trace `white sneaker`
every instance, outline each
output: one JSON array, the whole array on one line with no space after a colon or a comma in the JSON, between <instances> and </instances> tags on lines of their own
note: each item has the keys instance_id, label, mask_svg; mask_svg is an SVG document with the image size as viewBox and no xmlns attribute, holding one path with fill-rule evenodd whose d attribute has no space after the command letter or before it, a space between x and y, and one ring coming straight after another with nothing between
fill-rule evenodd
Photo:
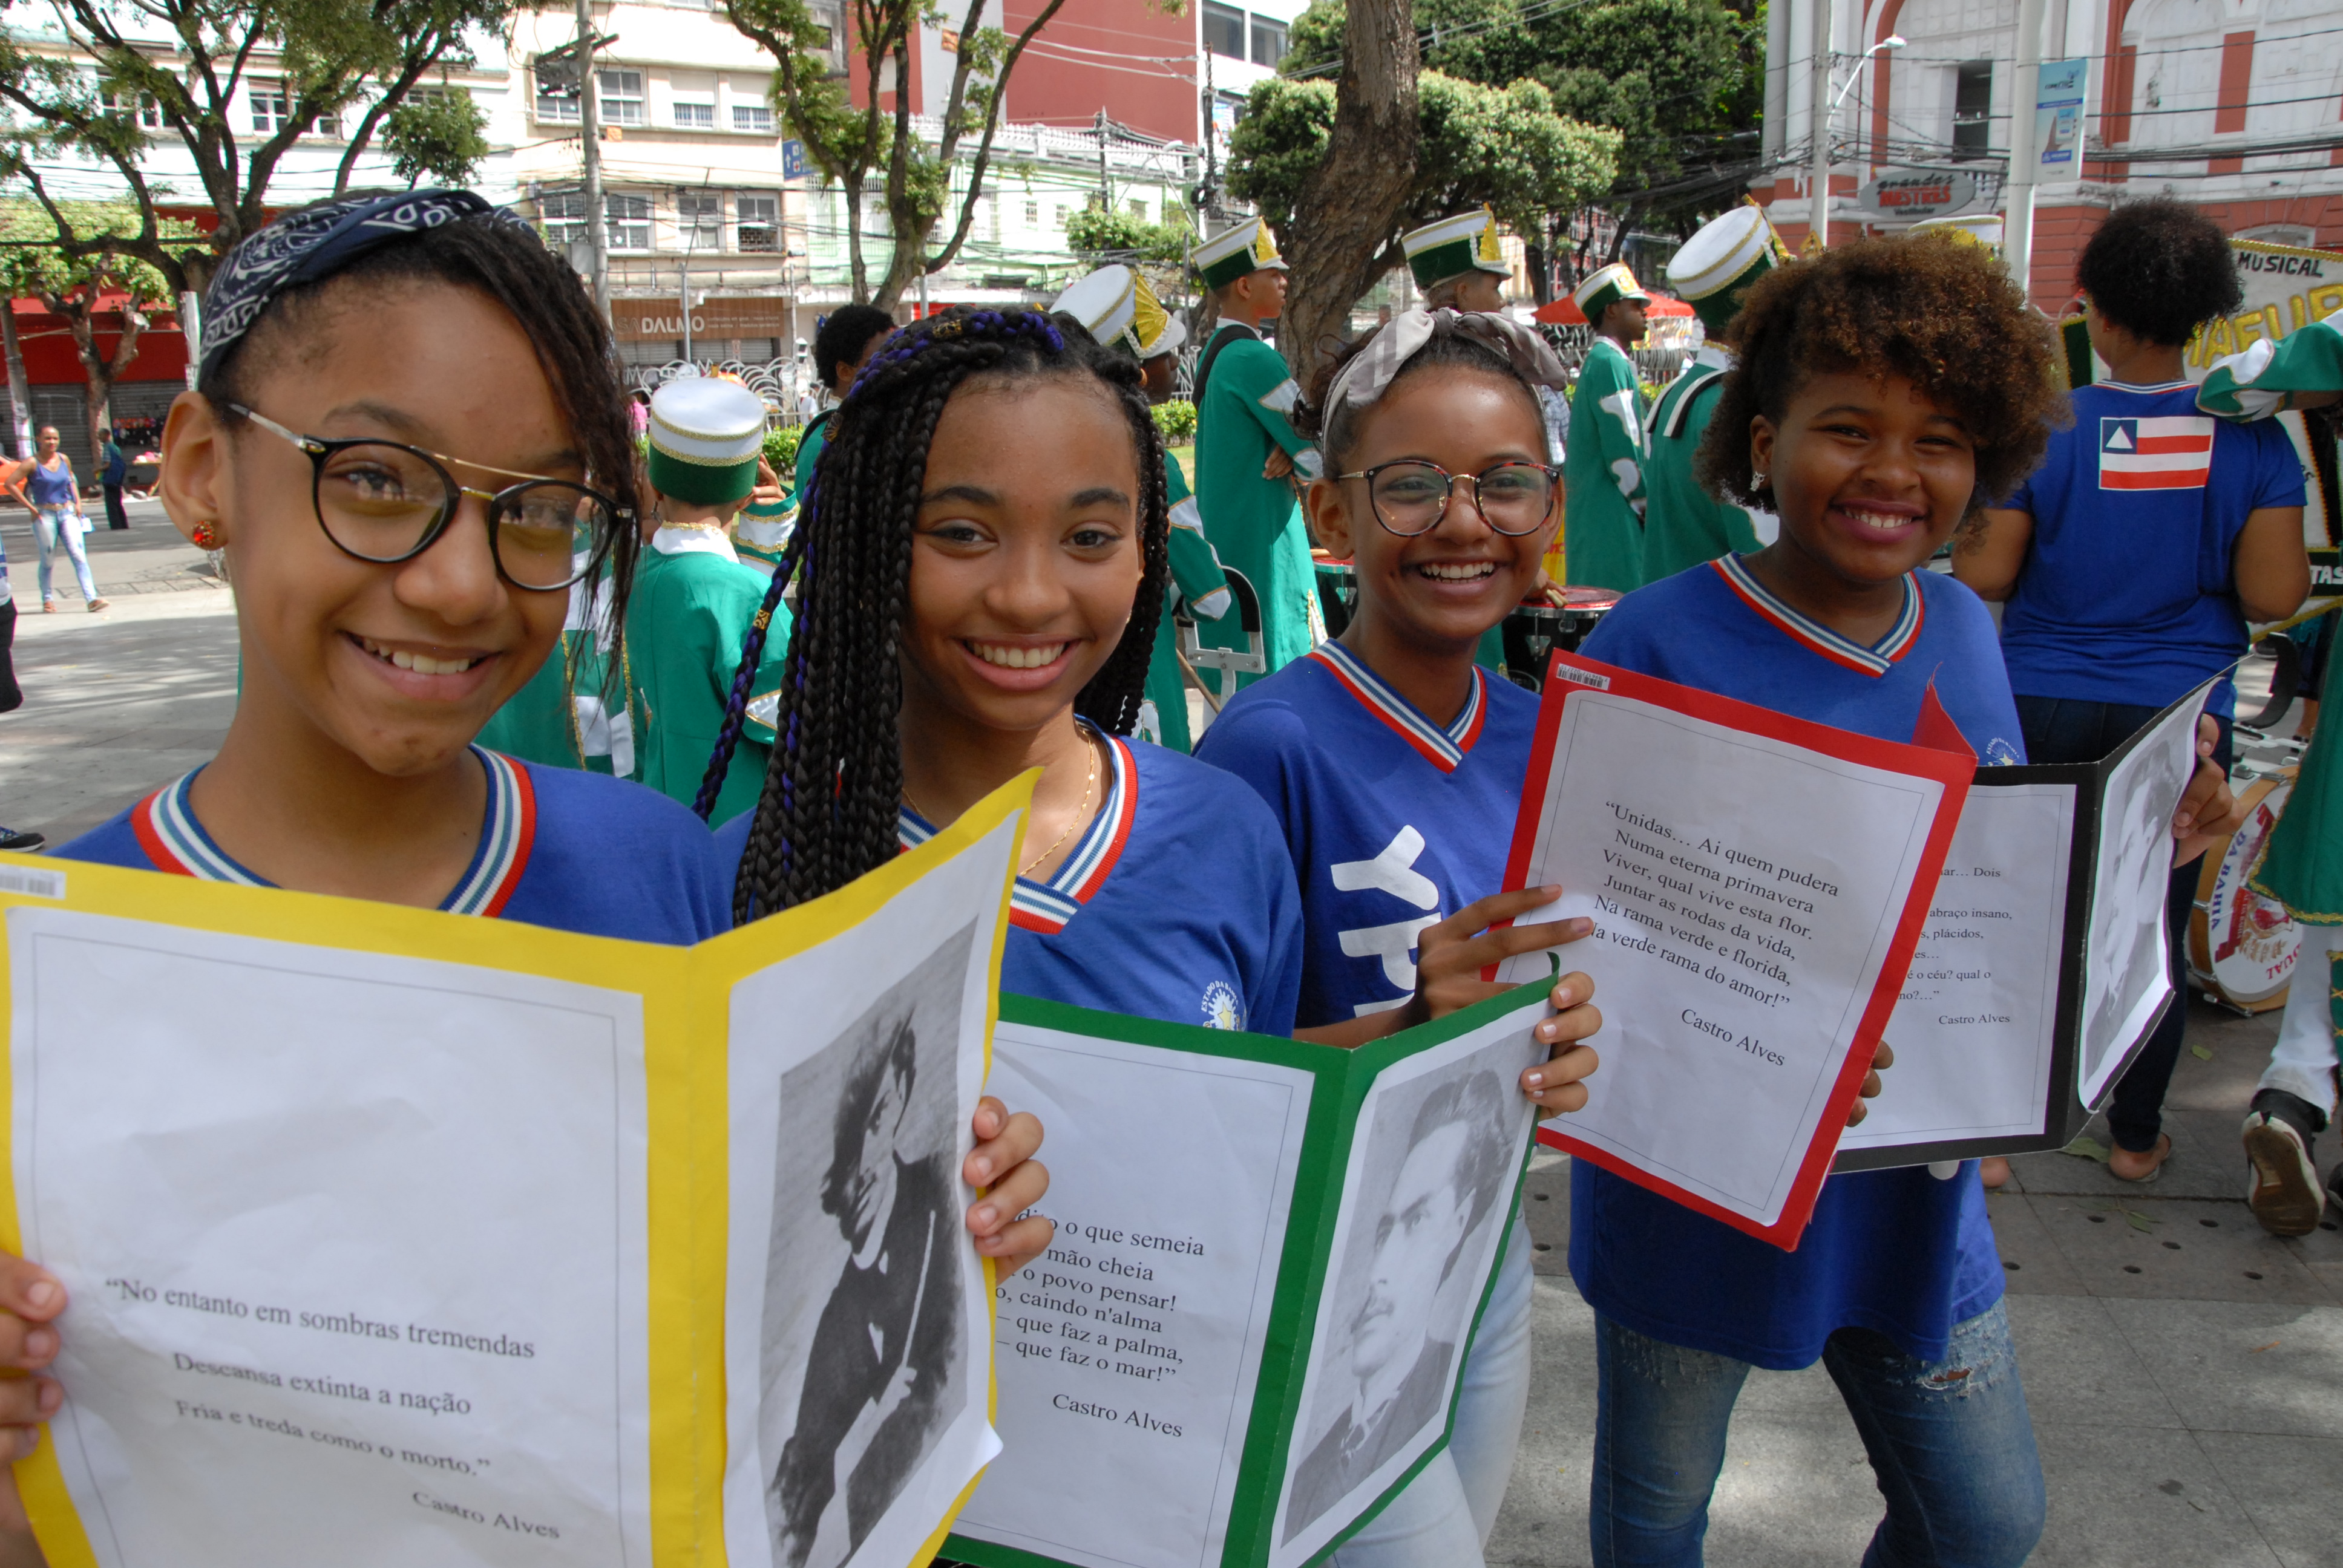
<instances>
[{"instance_id":1,"label":"white sneaker","mask_svg":"<svg viewBox=\"0 0 2343 1568\"><path fill-rule=\"evenodd\" d=\"M2326 1201L2316 1169L2300 1132L2287 1121L2254 1111L2245 1118L2241 1137L2252 1170L2247 1201L2258 1221L2273 1236L2290 1237L2307 1234L2317 1227Z\"/></svg>"}]
</instances>

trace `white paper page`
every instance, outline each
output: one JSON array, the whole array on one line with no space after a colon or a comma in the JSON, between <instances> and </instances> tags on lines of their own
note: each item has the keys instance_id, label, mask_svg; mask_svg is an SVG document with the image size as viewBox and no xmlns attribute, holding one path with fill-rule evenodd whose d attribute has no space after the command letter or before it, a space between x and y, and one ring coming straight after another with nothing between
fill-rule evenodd
<instances>
[{"instance_id":1,"label":"white paper page","mask_svg":"<svg viewBox=\"0 0 2343 1568\"><path fill-rule=\"evenodd\" d=\"M53 1426L58 1457L96 1553L110 1568L313 1568L317 1564L649 1564L642 1021L637 995L493 970L21 908L11 910L15 1170L28 1253L60 1273L72 1293L58 1372L72 1394Z\"/></svg>"},{"instance_id":2,"label":"white paper page","mask_svg":"<svg viewBox=\"0 0 2343 1568\"><path fill-rule=\"evenodd\" d=\"M724 1483L724 1542L733 1568L901 1568L1000 1445L985 1418L992 1323L981 1263L962 1220L974 1195L960 1180L981 1079L989 963L1019 817L1012 817L858 925L736 984L730 997L729 1046L730 1196L726 1316L728 1464Z\"/></svg>"},{"instance_id":3,"label":"white paper page","mask_svg":"<svg viewBox=\"0 0 2343 1568\"><path fill-rule=\"evenodd\" d=\"M2184 703L2112 769L2104 797L2087 962L2077 1072L2079 1099L2095 1108L2112 1085L2128 1046L2141 1036L2172 993L2169 943L2165 914L2172 853L2171 819L2196 768L2195 727L2199 703Z\"/></svg>"},{"instance_id":4,"label":"white paper page","mask_svg":"<svg viewBox=\"0 0 2343 1568\"><path fill-rule=\"evenodd\" d=\"M1518 1092L1520 1072L1548 1055L1531 1032L1550 1010L1543 991L1533 991L1520 1007L1460 1037L1395 1063L1377 1078L1363 1100L1348 1160L1272 1533L1269 1568L1296 1568L1309 1563L1442 1438L1473 1323L1503 1241L1536 1109Z\"/></svg>"},{"instance_id":5,"label":"white paper page","mask_svg":"<svg viewBox=\"0 0 2343 1568\"><path fill-rule=\"evenodd\" d=\"M2059 969L2066 900L2076 789L2069 784L1973 789L1966 798L1928 920L1885 1037L1896 1058L1863 1123L1842 1135L1843 1151L1960 1139L2040 1133L2050 1091Z\"/></svg>"},{"instance_id":6,"label":"white paper page","mask_svg":"<svg viewBox=\"0 0 2343 1568\"><path fill-rule=\"evenodd\" d=\"M1594 916L1598 933L1558 952L1565 969L1583 969L1595 980L1608 1041L1588 1105L1564 1124L1572 1135L1732 1211L1769 1226L1779 1219L1884 962L1943 790L1937 783L1847 762L1610 694L1574 694L1563 713L1554 769L1530 857L1526 885L1560 884L1564 897L1539 919ZM1503 978L1523 981L1549 972L1548 958L1538 952L1509 961Z\"/></svg>"},{"instance_id":7,"label":"white paper page","mask_svg":"<svg viewBox=\"0 0 2343 1568\"><path fill-rule=\"evenodd\" d=\"M998 1426L1005 1447L954 1527L962 1533L1091 1568L1215 1568L1222 1560L1314 1080L1301 1070L1002 1023L997 1028L990 1091L1042 1119L1052 1185L1043 1208L1060 1225L1055 1246L997 1292ZM1182 1129L1185 1176L1175 1179L1134 1143L1130 1117L1139 1105L1151 1126Z\"/></svg>"}]
</instances>

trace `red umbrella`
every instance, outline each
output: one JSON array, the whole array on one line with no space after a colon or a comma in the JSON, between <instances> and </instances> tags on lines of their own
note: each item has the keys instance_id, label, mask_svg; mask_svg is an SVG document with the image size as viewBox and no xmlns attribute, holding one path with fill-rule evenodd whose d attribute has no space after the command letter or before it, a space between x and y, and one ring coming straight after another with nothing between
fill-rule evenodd
<instances>
[{"instance_id":1,"label":"red umbrella","mask_svg":"<svg viewBox=\"0 0 2343 1568\"><path fill-rule=\"evenodd\" d=\"M1542 323L1560 325L1585 325L1585 318L1571 297L1564 295L1536 309L1534 318ZM1647 317L1690 317L1694 313L1692 308L1682 301L1664 296L1651 296L1646 310Z\"/></svg>"}]
</instances>

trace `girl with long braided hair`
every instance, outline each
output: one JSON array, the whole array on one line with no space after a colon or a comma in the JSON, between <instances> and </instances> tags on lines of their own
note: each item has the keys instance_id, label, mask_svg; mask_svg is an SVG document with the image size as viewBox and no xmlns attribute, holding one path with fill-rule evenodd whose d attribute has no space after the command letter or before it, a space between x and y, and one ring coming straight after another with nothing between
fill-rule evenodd
<instances>
[{"instance_id":1,"label":"girl with long braided hair","mask_svg":"<svg viewBox=\"0 0 2343 1568\"><path fill-rule=\"evenodd\" d=\"M773 725L777 737L758 809L722 828L719 848L738 859L734 917L746 920L818 897L883 863L1030 767L1042 770L1021 859L1001 983L1006 990L1169 1020L1291 1033L1300 974L1300 912L1289 859L1268 810L1240 783L1181 754L1131 742L1163 597L1169 522L1162 451L1135 359L1100 346L1069 316L956 309L904 328L863 369L835 417L780 574L797 573L802 588Z\"/></svg>"}]
</instances>

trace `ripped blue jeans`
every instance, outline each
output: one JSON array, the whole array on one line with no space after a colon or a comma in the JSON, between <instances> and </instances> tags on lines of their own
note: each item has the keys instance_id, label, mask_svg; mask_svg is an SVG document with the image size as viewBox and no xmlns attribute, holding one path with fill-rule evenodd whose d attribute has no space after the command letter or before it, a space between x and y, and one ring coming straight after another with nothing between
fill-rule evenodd
<instances>
[{"instance_id":1,"label":"ripped blue jeans","mask_svg":"<svg viewBox=\"0 0 2343 1568\"><path fill-rule=\"evenodd\" d=\"M2045 1526L2046 1488L2003 1303L1954 1326L1942 1361L1918 1362L1875 1331L1845 1327L1830 1335L1821 1358L1857 1425L1887 1510L1862 1559L1863 1568L2015 1568L2026 1561ZM1598 1412L1591 1493L1590 1533L1594 1568L1698 1568L1732 1410L1751 1367L1742 1361L1653 1340L1598 1314Z\"/></svg>"}]
</instances>

